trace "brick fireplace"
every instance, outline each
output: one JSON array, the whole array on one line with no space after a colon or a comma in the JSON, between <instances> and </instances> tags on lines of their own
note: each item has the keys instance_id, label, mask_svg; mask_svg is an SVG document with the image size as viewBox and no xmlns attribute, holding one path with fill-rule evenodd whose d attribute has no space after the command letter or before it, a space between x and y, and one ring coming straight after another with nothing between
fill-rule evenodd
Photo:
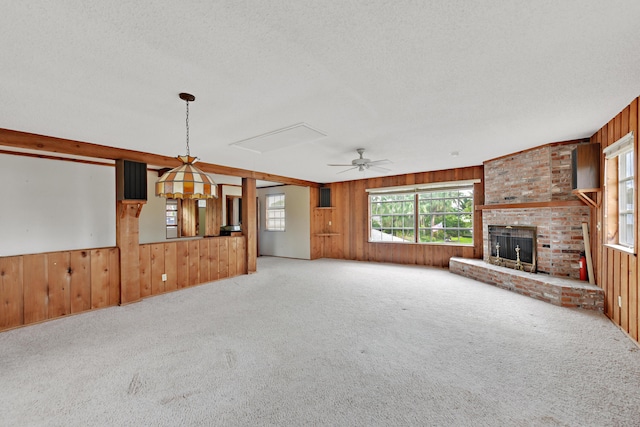
<instances>
[{"instance_id":1,"label":"brick fireplace","mask_svg":"<svg viewBox=\"0 0 640 427\"><path fill-rule=\"evenodd\" d=\"M483 261L475 259L450 258L449 271L557 305L603 311L604 293L598 286L572 279L579 279L579 258L584 249L582 222L590 223L590 208L572 193L571 184L572 175L571 152L581 141L550 144L484 162L485 203L482 208ZM528 266L521 271L513 269L515 261L495 263L497 241L513 253L515 245L527 244L520 235L510 232L518 228L534 230L531 238L532 253ZM501 237L494 235L489 239L489 226L495 229L503 229ZM515 241L504 240L505 235L510 238L515 237ZM539 274L531 274L532 269Z\"/></svg>"},{"instance_id":2,"label":"brick fireplace","mask_svg":"<svg viewBox=\"0 0 640 427\"><path fill-rule=\"evenodd\" d=\"M489 225L536 227L536 259L537 272L559 277L579 278L579 254L585 250L582 233L582 222L590 222L590 209L579 200L571 191L571 152L578 143L559 143L547 145L523 152L488 161L484 163L485 187L485 205L483 209L483 232L484 260L489 261L492 251L495 251L495 242L489 242Z\"/></svg>"}]
</instances>

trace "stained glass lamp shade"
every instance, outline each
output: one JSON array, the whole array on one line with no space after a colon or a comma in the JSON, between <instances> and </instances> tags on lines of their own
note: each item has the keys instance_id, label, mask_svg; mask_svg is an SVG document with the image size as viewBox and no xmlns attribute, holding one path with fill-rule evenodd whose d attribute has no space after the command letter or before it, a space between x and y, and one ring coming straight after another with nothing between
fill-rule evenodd
<instances>
[{"instance_id":1,"label":"stained glass lamp shade","mask_svg":"<svg viewBox=\"0 0 640 427\"><path fill-rule=\"evenodd\" d=\"M193 102L195 98L192 94L186 93L180 93L179 97L186 102L186 155L177 157L183 164L163 174L156 182L156 196L174 199L200 199L217 198L217 186L211 178L199 169L193 165L198 158L190 156L189 141L189 102Z\"/></svg>"},{"instance_id":2,"label":"stained glass lamp shade","mask_svg":"<svg viewBox=\"0 0 640 427\"><path fill-rule=\"evenodd\" d=\"M156 182L156 195L160 197L180 199L198 199L217 198L217 186L210 177L193 165L196 158L187 155L177 157L183 164L163 174Z\"/></svg>"}]
</instances>

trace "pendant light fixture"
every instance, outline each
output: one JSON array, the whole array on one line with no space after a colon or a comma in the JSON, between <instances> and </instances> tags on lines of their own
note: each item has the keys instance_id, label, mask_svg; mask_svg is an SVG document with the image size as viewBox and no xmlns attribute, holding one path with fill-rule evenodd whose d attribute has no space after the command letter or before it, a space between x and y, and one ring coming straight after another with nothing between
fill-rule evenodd
<instances>
[{"instance_id":1,"label":"pendant light fixture","mask_svg":"<svg viewBox=\"0 0 640 427\"><path fill-rule=\"evenodd\" d=\"M180 93L179 97L186 102L186 155L177 157L183 164L163 174L156 183L156 196L174 199L178 198L183 199L198 199L217 198L217 186L211 178L199 169L193 165L198 159L195 157L190 156L189 139L189 102L195 101L195 97L187 93Z\"/></svg>"}]
</instances>

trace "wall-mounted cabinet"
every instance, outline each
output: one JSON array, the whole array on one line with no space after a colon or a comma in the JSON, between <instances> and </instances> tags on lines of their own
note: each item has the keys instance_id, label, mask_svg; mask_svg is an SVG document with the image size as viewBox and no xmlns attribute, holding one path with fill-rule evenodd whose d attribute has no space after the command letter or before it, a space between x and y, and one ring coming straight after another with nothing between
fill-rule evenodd
<instances>
[{"instance_id":1,"label":"wall-mounted cabinet","mask_svg":"<svg viewBox=\"0 0 640 427\"><path fill-rule=\"evenodd\" d=\"M595 207L600 206L596 198L592 197L587 193L596 193L600 192L600 165L601 151L599 143L579 144L572 152L572 192L588 205Z\"/></svg>"},{"instance_id":2,"label":"wall-mounted cabinet","mask_svg":"<svg viewBox=\"0 0 640 427\"><path fill-rule=\"evenodd\" d=\"M579 144L572 152L572 190L580 189L582 190L589 189L600 189L600 162L601 152L599 143L591 144Z\"/></svg>"}]
</instances>

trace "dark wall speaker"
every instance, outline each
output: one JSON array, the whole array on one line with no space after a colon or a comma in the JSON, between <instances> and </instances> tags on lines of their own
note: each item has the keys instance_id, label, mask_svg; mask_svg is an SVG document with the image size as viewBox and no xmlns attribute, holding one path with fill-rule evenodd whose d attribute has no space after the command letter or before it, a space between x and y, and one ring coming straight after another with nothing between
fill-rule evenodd
<instances>
[{"instance_id":1,"label":"dark wall speaker","mask_svg":"<svg viewBox=\"0 0 640 427\"><path fill-rule=\"evenodd\" d=\"M321 187L320 190L320 202L319 207L331 207L331 191L330 187Z\"/></svg>"},{"instance_id":2,"label":"dark wall speaker","mask_svg":"<svg viewBox=\"0 0 640 427\"><path fill-rule=\"evenodd\" d=\"M116 194L117 200L147 200L147 164L121 159L116 160Z\"/></svg>"},{"instance_id":3,"label":"dark wall speaker","mask_svg":"<svg viewBox=\"0 0 640 427\"><path fill-rule=\"evenodd\" d=\"M572 189L595 189L600 188L600 160L601 152L599 143L593 143L591 144L579 144L572 152Z\"/></svg>"}]
</instances>

